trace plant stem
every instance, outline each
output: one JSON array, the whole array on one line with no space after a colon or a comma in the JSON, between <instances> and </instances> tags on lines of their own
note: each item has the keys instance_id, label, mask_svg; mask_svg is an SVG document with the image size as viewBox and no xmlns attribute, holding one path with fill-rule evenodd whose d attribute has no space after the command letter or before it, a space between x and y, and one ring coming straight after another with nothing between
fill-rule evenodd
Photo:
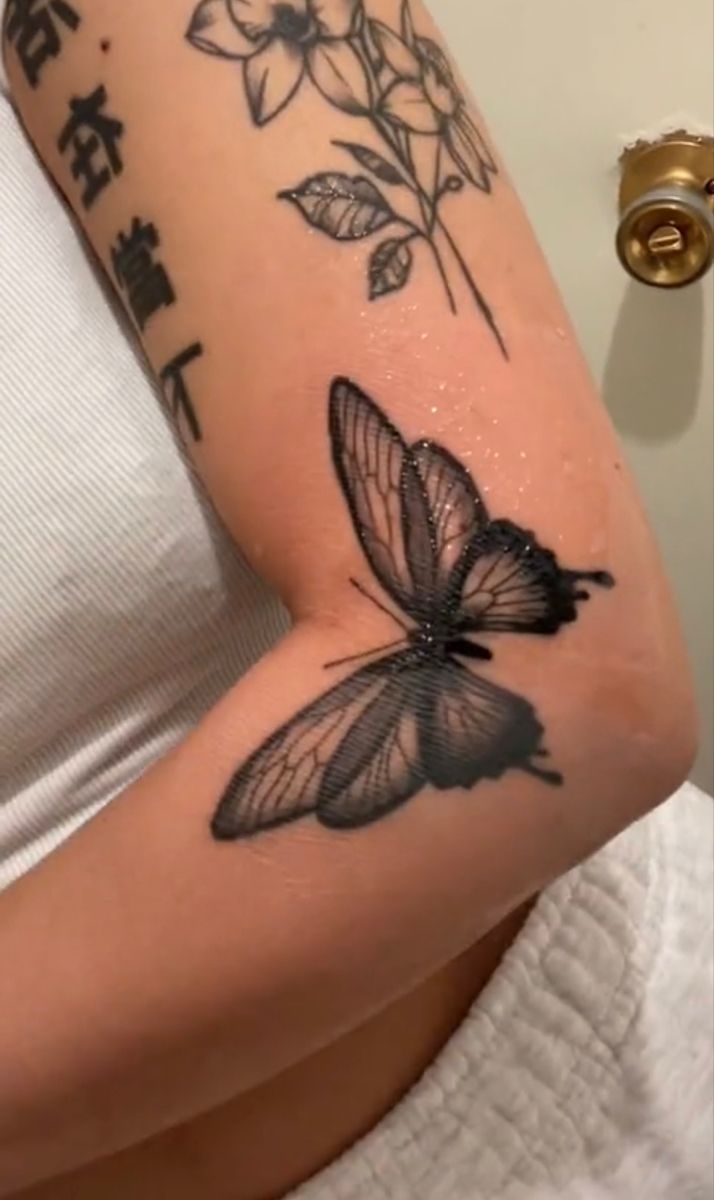
<instances>
[{"instance_id":1,"label":"plant stem","mask_svg":"<svg viewBox=\"0 0 714 1200\"><path fill-rule=\"evenodd\" d=\"M442 154L442 145L441 138L439 136L436 156L434 186L431 207L432 212L429 229L432 236L438 216L438 205L440 196L439 187L441 174Z\"/></svg>"},{"instance_id":2,"label":"plant stem","mask_svg":"<svg viewBox=\"0 0 714 1200\"><path fill-rule=\"evenodd\" d=\"M430 212L431 204L425 190L420 183L415 166L411 143L411 136L408 132L404 134L405 157L408 169L415 183L417 197L419 202L422 218L427 236L432 237L433 231L433 224Z\"/></svg>"},{"instance_id":3,"label":"plant stem","mask_svg":"<svg viewBox=\"0 0 714 1200\"><path fill-rule=\"evenodd\" d=\"M468 265L463 257L455 240L443 220L438 214L438 205L434 224L443 234L463 274L464 278L478 308L492 332L505 359L509 359L508 351L491 309L473 278Z\"/></svg>"},{"instance_id":4,"label":"plant stem","mask_svg":"<svg viewBox=\"0 0 714 1200\"><path fill-rule=\"evenodd\" d=\"M432 247L438 264L441 277L444 282L452 311L456 312L453 293L449 285L443 262L433 239L435 229L439 229L450 247L478 309L491 330L505 359L509 358L506 346L491 309L474 280L469 267L449 229L439 214L439 206L440 196L438 190L441 168L442 145L440 139L437 155L434 196L430 198L421 185L414 170L411 152L409 152L409 163L425 221L427 239ZM427 217L424 213L424 205L428 206L432 216Z\"/></svg>"},{"instance_id":5,"label":"plant stem","mask_svg":"<svg viewBox=\"0 0 714 1200\"><path fill-rule=\"evenodd\" d=\"M392 151L398 168L406 186L411 190L418 200L424 226L424 230L418 230L419 235L427 242L434 258L439 275L445 290L450 310L455 316L458 310L443 259L433 238L434 218L429 216L429 201L416 176L410 151L405 156L399 144L397 136L393 134L387 123L381 120L376 113L371 113L371 123Z\"/></svg>"},{"instance_id":6,"label":"plant stem","mask_svg":"<svg viewBox=\"0 0 714 1200\"><path fill-rule=\"evenodd\" d=\"M437 268L445 290L450 310L453 315L457 315L458 310L454 296L442 257L432 237L424 235L434 257Z\"/></svg>"},{"instance_id":7,"label":"plant stem","mask_svg":"<svg viewBox=\"0 0 714 1200\"><path fill-rule=\"evenodd\" d=\"M381 118L373 111L370 115L370 121L376 131L391 150L395 159L395 165L399 171L407 187L419 198L420 192L419 185L403 156L397 142L392 138L388 123Z\"/></svg>"},{"instance_id":8,"label":"plant stem","mask_svg":"<svg viewBox=\"0 0 714 1200\"><path fill-rule=\"evenodd\" d=\"M391 150L404 183L417 198L424 224L423 232L409 222L405 222L427 241L433 255L447 298L451 312L455 315L458 311L454 295L443 259L434 238L434 231L438 228L443 234L462 272L477 306L495 337L504 356L508 358L506 347L491 310L472 277L469 268L449 230L439 215L439 187L442 157L442 145L439 137L435 172L434 193L430 198L417 176L408 133L402 143L398 131L393 131L388 121L378 115L373 106L368 117L376 131ZM372 66L364 29L354 41L368 76L374 104L378 91L378 82Z\"/></svg>"},{"instance_id":9,"label":"plant stem","mask_svg":"<svg viewBox=\"0 0 714 1200\"><path fill-rule=\"evenodd\" d=\"M452 313L456 314L458 310L445 266L433 236L436 227L442 232L457 262L478 309L486 321L496 339L504 357L508 358L507 349L489 306L478 288L460 251L448 228L440 217L438 209L439 196L429 197L417 177L410 149L403 155L397 140L392 136L387 124L373 112L371 119L376 130L393 151L403 178L418 199L425 227L424 234L434 257ZM439 142L436 177L437 190L441 163L441 142Z\"/></svg>"}]
</instances>

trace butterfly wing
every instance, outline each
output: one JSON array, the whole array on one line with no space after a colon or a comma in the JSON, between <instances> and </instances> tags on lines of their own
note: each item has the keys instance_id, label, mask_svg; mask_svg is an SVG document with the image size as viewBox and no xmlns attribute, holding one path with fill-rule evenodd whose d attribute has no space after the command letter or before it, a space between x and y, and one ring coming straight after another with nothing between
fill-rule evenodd
<instances>
[{"instance_id":1,"label":"butterfly wing","mask_svg":"<svg viewBox=\"0 0 714 1200\"><path fill-rule=\"evenodd\" d=\"M428 662L407 650L363 668L314 701L266 740L240 767L227 786L212 821L212 832L219 841L245 838L315 812L322 825L335 829L357 828L373 822L413 796L428 782L438 789L470 788L483 778L497 779L510 768L520 768L556 785L561 777L538 767L532 761L546 754L541 745L543 728L527 700L469 672L456 661Z\"/></svg>"},{"instance_id":2,"label":"butterfly wing","mask_svg":"<svg viewBox=\"0 0 714 1200\"><path fill-rule=\"evenodd\" d=\"M408 650L386 661L391 677L388 683L368 705L346 733L325 771L318 800L317 815L323 824L332 828L354 828L368 824L398 807L420 790L426 778L421 760L419 736L419 712L422 705L425 680L424 666Z\"/></svg>"},{"instance_id":3,"label":"butterfly wing","mask_svg":"<svg viewBox=\"0 0 714 1200\"><path fill-rule=\"evenodd\" d=\"M434 536L422 483L411 452L398 430L357 386L345 379L336 379L331 388L329 422L333 460L358 538L373 571L386 591L406 613L417 614L423 611L431 590L434 572Z\"/></svg>"},{"instance_id":4,"label":"butterfly wing","mask_svg":"<svg viewBox=\"0 0 714 1200\"><path fill-rule=\"evenodd\" d=\"M577 619L577 603L590 597L583 584L613 587L613 577L604 571L579 572L562 568L553 552L540 546L533 534L506 520L498 520L490 523L472 542L462 568L458 583L460 590L460 629L472 631L554 634L562 625Z\"/></svg>"},{"instance_id":5,"label":"butterfly wing","mask_svg":"<svg viewBox=\"0 0 714 1200\"><path fill-rule=\"evenodd\" d=\"M234 840L293 821L315 810L321 797L326 796L325 775L349 729L360 728L373 732L373 719L368 718L362 726L360 720L394 684L389 659L383 659L356 672L311 703L269 737L238 769L225 789L211 824L213 835L220 840Z\"/></svg>"},{"instance_id":6,"label":"butterfly wing","mask_svg":"<svg viewBox=\"0 0 714 1200\"><path fill-rule=\"evenodd\" d=\"M519 768L536 775L544 781L553 784L562 783L561 775L538 768L532 761L547 755L542 746L543 728L532 706L527 700L472 673L455 660L429 666L429 680L425 680L424 703L420 714L419 735L421 757L428 780L438 789L471 788L481 779L498 779L509 769Z\"/></svg>"},{"instance_id":7,"label":"butterfly wing","mask_svg":"<svg viewBox=\"0 0 714 1200\"><path fill-rule=\"evenodd\" d=\"M440 609L458 589L453 586L470 547L479 533L487 527L489 518L485 504L470 474L451 453L436 443L424 439L412 446L411 451L422 484L434 539L434 557L433 604Z\"/></svg>"}]
</instances>

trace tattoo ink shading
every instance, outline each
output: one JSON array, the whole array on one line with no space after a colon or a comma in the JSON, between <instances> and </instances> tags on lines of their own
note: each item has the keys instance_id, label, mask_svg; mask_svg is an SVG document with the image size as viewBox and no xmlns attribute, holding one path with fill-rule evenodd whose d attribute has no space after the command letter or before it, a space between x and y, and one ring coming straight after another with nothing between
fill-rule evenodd
<instances>
[{"instance_id":1,"label":"tattoo ink shading","mask_svg":"<svg viewBox=\"0 0 714 1200\"><path fill-rule=\"evenodd\" d=\"M101 84L88 97L75 97L70 100L70 115L57 141L60 152L64 154L71 145L74 152L71 168L73 178L83 182L82 204L85 209L90 209L102 192L123 169L123 163L118 150L118 143L124 132L124 124L103 112L108 99L105 87Z\"/></svg>"},{"instance_id":2,"label":"tattoo ink shading","mask_svg":"<svg viewBox=\"0 0 714 1200\"><path fill-rule=\"evenodd\" d=\"M79 14L67 0L8 0L4 18L4 33L10 45L14 47L21 67L28 83L34 90L39 86L43 70L47 63L60 55L63 47L63 33L76 32L81 22Z\"/></svg>"},{"instance_id":3,"label":"tattoo ink shading","mask_svg":"<svg viewBox=\"0 0 714 1200\"><path fill-rule=\"evenodd\" d=\"M186 422L193 439L196 443L202 439L202 433L184 376L185 369L195 360L203 355L203 345L197 341L178 354L160 371L159 376L172 415L176 421L182 414Z\"/></svg>"},{"instance_id":4,"label":"tattoo ink shading","mask_svg":"<svg viewBox=\"0 0 714 1200\"><path fill-rule=\"evenodd\" d=\"M200 0L186 36L195 49L241 64L249 113L256 126L263 127L284 111L301 89L310 86L340 112L360 120L365 131L378 141L378 148L359 141L334 141L334 145L352 158L366 174L352 175L340 169L323 170L280 192L277 197L291 202L307 223L335 241L357 241L384 231L388 235L372 249L367 266L368 295L372 301L402 290L412 278L417 248L423 247L436 268L452 313L458 311L453 279L459 276L506 358L507 348L494 316L443 216L443 202L470 187L488 195L498 170L494 156L472 117L446 54L433 40L417 35L408 0L403 0L400 32L366 15L362 0L295 0L291 3L267 4L262 0Z\"/></svg>"},{"instance_id":5,"label":"tattoo ink shading","mask_svg":"<svg viewBox=\"0 0 714 1200\"><path fill-rule=\"evenodd\" d=\"M149 319L161 309L172 305L176 298L172 284L163 265L155 260L153 252L160 246L160 238L153 224L143 222L136 216L128 233L120 233L111 253L114 272L119 289L125 293L129 307L139 327L143 332Z\"/></svg>"},{"instance_id":6,"label":"tattoo ink shading","mask_svg":"<svg viewBox=\"0 0 714 1200\"><path fill-rule=\"evenodd\" d=\"M427 785L442 790L471 787L517 768L554 787L562 783L561 774L545 767L544 729L531 702L465 665L472 661L488 662L494 656L485 641L501 633L551 636L578 617L578 605L590 597L585 585L610 588L615 582L608 572L568 570L527 531L505 518L492 519L471 475L449 451L428 439L409 445L376 404L351 381L337 378L330 388L329 434L336 477L367 563L390 603L385 604L354 579L356 590L391 616L403 633L399 641L329 666L372 658L274 732L236 771L225 790L210 826L217 840L245 838L312 814L327 828L352 829L374 822L405 803Z\"/></svg>"}]
</instances>

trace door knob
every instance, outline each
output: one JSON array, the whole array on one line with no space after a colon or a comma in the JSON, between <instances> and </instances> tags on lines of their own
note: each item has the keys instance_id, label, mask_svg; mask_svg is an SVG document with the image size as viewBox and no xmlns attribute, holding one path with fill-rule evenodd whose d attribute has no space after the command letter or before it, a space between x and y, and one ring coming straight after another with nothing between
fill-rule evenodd
<instances>
[{"instance_id":1,"label":"door knob","mask_svg":"<svg viewBox=\"0 0 714 1200\"><path fill-rule=\"evenodd\" d=\"M630 274L645 284L665 288L680 287L698 280L714 262L714 139L678 132L653 143L639 143L625 152L621 160L620 218L617 236L617 249L621 262Z\"/></svg>"}]
</instances>

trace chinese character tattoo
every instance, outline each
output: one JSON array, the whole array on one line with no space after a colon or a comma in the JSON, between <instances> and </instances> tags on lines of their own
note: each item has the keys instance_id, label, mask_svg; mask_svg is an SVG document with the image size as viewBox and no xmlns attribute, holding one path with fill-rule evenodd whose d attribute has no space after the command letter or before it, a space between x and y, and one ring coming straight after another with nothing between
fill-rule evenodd
<instances>
[{"instance_id":1,"label":"chinese character tattoo","mask_svg":"<svg viewBox=\"0 0 714 1200\"><path fill-rule=\"evenodd\" d=\"M169 277L163 265L154 259L153 251L160 245L160 239L154 224L145 223L135 216L129 234L121 232L111 253L114 272L119 288L126 293L128 305L139 327L143 332L150 317L162 308L168 307L176 301L175 293Z\"/></svg>"},{"instance_id":2,"label":"chinese character tattoo","mask_svg":"<svg viewBox=\"0 0 714 1200\"><path fill-rule=\"evenodd\" d=\"M203 346L199 341L191 345L177 355L164 367L159 376L173 417L177 420L180 413L184 416L194 441L200 441L202 436L201 430L184 377L184 369L196 359L203 355Z\"/></svg>"},{"instance_id":3,"label":"chinese character tattoo","mask_svg":"<svg viewBox=\"0 0 714 1200\"><path fill-rule=\"evenodd\" d=\"M87 97L73 97L70 102L70 115L58 139L58 148L64 154L71 145L74 152L71 167L73 177L84 184L82 203L85 209L90 209L100 194L123 169L123 163L118 150L118 143L124 132L123 124L103 111L108 99L105 87L101 85Z\"/></svg>"},{"instance_id":4,"label":"chinese character tattoo","mask_svg":"<svg viewBox=\"0 0 714 1200\"><path fill-rule=\"evenodd\" d=\"M61 53L63 32L76 31L80 24L80 16L66 0L8 0L8 6L5 14L4 31L8 41L15 49L26 80L32 88L37 88L44 66Z\"/></svg>"}]
</instances>

